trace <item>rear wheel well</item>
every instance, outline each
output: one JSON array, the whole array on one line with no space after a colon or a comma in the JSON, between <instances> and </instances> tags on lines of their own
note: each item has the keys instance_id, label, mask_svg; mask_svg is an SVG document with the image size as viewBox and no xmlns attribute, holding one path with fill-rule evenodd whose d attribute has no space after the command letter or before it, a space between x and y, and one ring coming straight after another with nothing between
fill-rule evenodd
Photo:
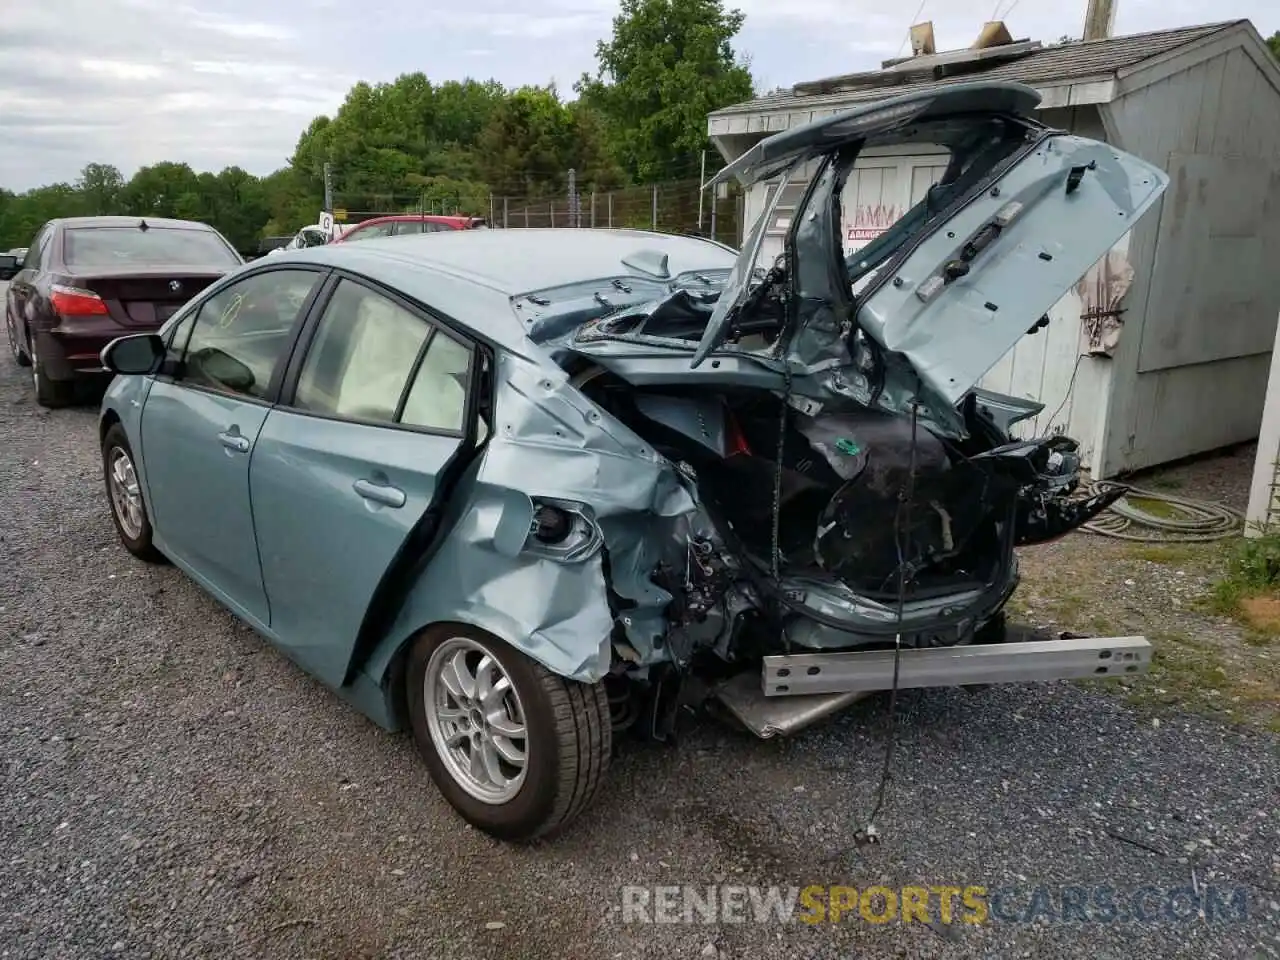
<instances>
[{"instance_id":1,"label":"rear wheel well","mask_svg":"<svg viewBox=\"0 0 1280 960\"><path fill-rule=\"evenodd\" d=\"M388 712L397 730L409 730L408 703L407 687L405 682L409 652L415 640L429 627L425 626L415 631L400 643L390 660L384 675L383 689L387 702Z\"/></svg>"},{"instance_id":2,"label":"rear wheel well","mask_svg":"<svg viewBox=\"0 0 1280 960\"><path fill-rule=\"evenodd\" d=\"M421 636L429 631L451 628L474 629L472 625L459 621L444 620L423 624L408 634L399 644L389 660L383 675L383 689L387 702L389 712L398 729L405 730L409 729L408 694L405 681L410 653L414 645Z\"/></svg>"}]
</instances>

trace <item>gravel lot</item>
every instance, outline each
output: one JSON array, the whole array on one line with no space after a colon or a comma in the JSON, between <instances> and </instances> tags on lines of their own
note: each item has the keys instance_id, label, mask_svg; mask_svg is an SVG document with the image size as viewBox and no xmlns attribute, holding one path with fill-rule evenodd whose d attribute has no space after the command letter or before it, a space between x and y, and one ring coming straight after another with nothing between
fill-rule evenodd
<instances>
[{"instance_id":1,"label":"gravel lot","mask_svg":"<svg viewBox=\"0 0 1280 960\"><path fill-rule=\"evenodd\" d=\"M601 802L553 847L505 847L465 827L440 799L407 739L383 734L242 627L175 570L138 564L116 542L102 491L93 409L46 412L35 407L26 375L1 356L0 369L0 476L10 507L0 542L0 958L309 958L934 957L1280 957L1280 738L1173 715L1154 726L1110 692L1068 684L903 696L893 772L876 847L857 847L853 836L869 813L889 731L884 700L873 700L791 742L761 742L706 721L689 726L677 747L625 744ZM904 924L624 924L620 884L1015 884L1028 895L1035 884L1137 886L1244 885L1251 890L1247 922Z\"/></svg>"}]
</instances>

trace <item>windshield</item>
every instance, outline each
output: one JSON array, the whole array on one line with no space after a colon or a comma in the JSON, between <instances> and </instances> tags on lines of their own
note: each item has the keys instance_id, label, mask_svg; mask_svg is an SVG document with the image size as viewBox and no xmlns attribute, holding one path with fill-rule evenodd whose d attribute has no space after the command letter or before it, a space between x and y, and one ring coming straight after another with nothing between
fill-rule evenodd
<instances>
[{"instance_id":1,"label":"windshield","mask_svg":"<svg viewBox=\"0 0 1280 960\"><path fill-rule=\"evenodd\" d=\"M69 266L84 267L196 265L223 267L238 265L242 261L219 235L210 230L185 228L131 227L71 227L64 233L63 260Z\"/></svg>"}]
</instances>

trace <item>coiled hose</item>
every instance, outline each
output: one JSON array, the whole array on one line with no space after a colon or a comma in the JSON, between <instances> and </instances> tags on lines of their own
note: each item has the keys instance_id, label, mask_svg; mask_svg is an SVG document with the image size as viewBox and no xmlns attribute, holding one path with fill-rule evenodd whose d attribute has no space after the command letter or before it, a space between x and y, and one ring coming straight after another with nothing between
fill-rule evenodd
<instances>
[{"instance_id":1,"label":"coiled hose","mask_svg":"<svg viewBox=\"0 0 1280 960\"><path fill-rule=\"evenodd\" d=\"M1219 503L1175 496L1157 491L1128 487L1126 495L1092 521L1084 525L1083 529L1099 535L1136 542L1206 542L1219 540L1238 535L1243 526L1244 517L1241 512ZM1156 515L1136 507L1130 498L1163 503L1170 508L1167 515ZM1107 492L1125 486L1111 481L1092 481L1082 492L1088 496Z\"/></svg>"}]
</instances>

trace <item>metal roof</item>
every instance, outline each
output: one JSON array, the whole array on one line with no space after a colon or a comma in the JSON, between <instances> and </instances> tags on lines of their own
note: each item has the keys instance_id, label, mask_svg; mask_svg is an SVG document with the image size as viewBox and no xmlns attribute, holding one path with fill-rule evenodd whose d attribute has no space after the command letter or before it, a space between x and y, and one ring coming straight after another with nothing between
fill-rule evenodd
<instances>
[{"instance_id":1,"label":"metal roof","mask_svg":"<svg viewBox=\"0 0 1280 960\"><path fill-rule=\"evenodd\" d=\"M1236 20L1210 24L1044 47L1016 60L964 75L936 81L928 71L908 76L903 82L887 86L883 82L867 83L865 73L832 78L822 83L834 87L833 92L807 95L792 93L770 95L720 109L711 113L711 117L860 103L953 83L978 80L1005 80L1037 85L1055 84L1092 78L1111 78L1120 70L1249 21Z\"/></svg>"}]
</instances>

